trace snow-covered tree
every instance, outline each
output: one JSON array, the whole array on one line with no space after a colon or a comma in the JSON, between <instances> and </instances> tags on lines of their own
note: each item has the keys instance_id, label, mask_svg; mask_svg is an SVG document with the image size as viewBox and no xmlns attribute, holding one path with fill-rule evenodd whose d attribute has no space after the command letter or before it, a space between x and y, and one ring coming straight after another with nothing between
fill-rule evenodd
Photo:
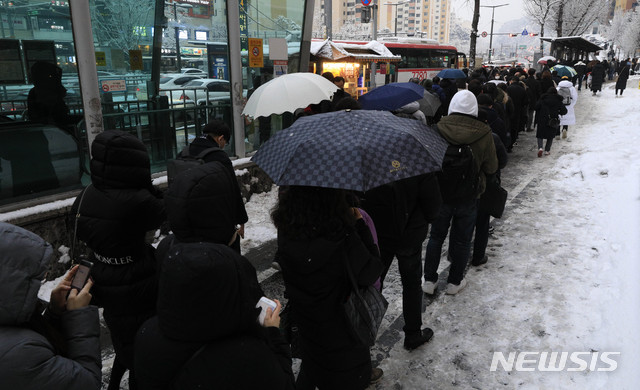
<instances>
[{"instance_id":1,"label":"snow-covered tree","mask_svg":"<svg viewBox=\"0 0 640 390\"><path fill-rule=\"evenodd\" d=\"M333 34L333 38L340 40L340 39L345 40L353 39L356 40L368 40L372 39L371 28L370 29L371 23L357 23L353 20L348 20L342 25L338 31Z\"/></svg>"},{"instance_id":2,"label":"snow-covered tree","mask_svg":"<svg viewBox=\"0 0 640 390\"><path fill-rule=\"evenodd\" d=\"M556 32L557 36L578 36L584 34L597 20L605 21L610 8L609 5L609 0L570 0L568 1L561 1L554 7L555 11L551 16L556 28Z\"/></svg>"},{"instance_id":3,"label":"snow-covered tree","mask_svg":"<svg viewBox=\"0 0 640 390\"><path fill-rule=\"evenodd\" d=\"M128 50L138 49L141 44L149 44L152 40L152 31L155 2L151 0L121 0L117 1L107 0L98 0L91 6L92 22L94 25L94 33L97 40L98 46L103 46L115 48L122 50L125 56L128 57Z\"/></svg>"},{"instance_id":4,"label":"snow-covered tree","mask_svg":"<svg viewBox=\"0 0 640 390\"><path fill-rule=\"evenodd\" d=\"M620 19L627 20L620 32L618 41L625 57L632 57L636 56L636 52L640 49L640 11L637 7L636 10L624 12L625 16Z\"/></svg>"},{"instance_id":5,"label":"snow-covered tree","mask_svg":"<svg viewBox=\"0 0 640 390\"><path fill-rule=\"evenodd\" d=\"M460 19L456 17L452 17L450 21L450 30L449 43L454 46L460 51L466 53L464 54L469 54L470 36L468 27L466 28L462 25Z\"/></svg>"},{"instance_id":6,"label":"snow-covered tree","mask_svg":"<svg viewBox=\"0 0 640 390\"><path fill-rule=\"evenodd\" d=\"M324 11L317 7L313 15L312 34L313 38L320 38L325 39L327 36Z\"/></svg>"}]
</instances>

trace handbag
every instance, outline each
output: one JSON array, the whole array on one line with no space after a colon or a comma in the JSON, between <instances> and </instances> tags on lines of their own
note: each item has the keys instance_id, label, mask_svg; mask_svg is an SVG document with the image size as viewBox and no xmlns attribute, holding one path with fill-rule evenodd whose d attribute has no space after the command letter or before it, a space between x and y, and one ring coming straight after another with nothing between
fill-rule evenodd
<instances>
[{"instance_id":1,"label":"handbag","mask_svg":"<svg viewBox=\"0 0 640 390\"><path fill-rule=\"evenodd\" d=\"M548 126L551 127L555 128L559 127L560 123L560 119L557 117L550 117L548 121Z\"/></svg>"},{"instance_id":2,"label":"handbag","mask_svg":"<svg viewBox=\"0 0 640 390\"><path fill-rule=\"evenodd\" d=\"M479 207L488 212L492 216L496 218L501 218L505 208L508 192L500 185L500 181L497 177L491 180L487 180L485 192L483 194L480 199L480 203Z\"/></svg>"},{"instance_id":3,"label":"handbag","mask_svg":"<svg viewBox=\"0 0 640 390\"><path fill-rule=\"evenodd\" d=\"M380 325L388 307L388 303L380 291L373 286L369 286L362 288L358 286L352 270L348 260L345 257L345 263L349 280L351 285L351 291L343 305L345 315L351 334L361 345L370 346L374 345Z\"/></svg>"}]
</instances>

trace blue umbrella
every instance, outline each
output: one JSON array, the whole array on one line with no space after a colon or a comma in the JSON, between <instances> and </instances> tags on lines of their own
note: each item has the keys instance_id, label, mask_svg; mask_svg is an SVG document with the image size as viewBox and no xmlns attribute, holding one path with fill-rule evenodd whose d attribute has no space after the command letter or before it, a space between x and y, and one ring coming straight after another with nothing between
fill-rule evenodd
<instances>
[{"instance_id":1,"label":"blue umbrella","mask_svg":"<svg viewBox=\"0 0 640 390\"><path fill-rule=\"evenodd\" d=\"M551 71L555 71L557 72L559 77L567 76L568 78L572 78L577 75L577 74L576 70L572 67L564 65L556 65L550 68Z\"/></svg>"},{"instance_id":2,"label":"blue umbrella","mask_svg":"<svg viewBox=\"0 0 640 390\"><path fill-rule=\"evenodd\" d=\"M448 143L433 129L416 120L397 117L387 111L345 110L299 118L291 127L280 131L261 146L252 159L277 185L296 185L364 191L401 179L441 170L442 162Z\"/></svg>"},{"instance_id":3,"label":"blue umbrella","mask_svg":"<svg viewBox=\"0 0 640 390\"><path fill-rule=\"evenodd\" d=\"M442 70L436 75L442 79L455 79L466 78L467 76L462 70L458 69L447 68Z\"/></svg>"},{"instance_id":4,"label":"blue umbrella","mask_svg":"<svg viewBox=\"0 0 640 390\"><path fill-rule=\"evenodd\" d=\"M407 82L401 83L392 83L381 86L372 90L358 98L358 101L364 110L378 110L393 111L407 104L421 99L424 95L424 87L414 83Z\"/></svg>"}]
</instances>

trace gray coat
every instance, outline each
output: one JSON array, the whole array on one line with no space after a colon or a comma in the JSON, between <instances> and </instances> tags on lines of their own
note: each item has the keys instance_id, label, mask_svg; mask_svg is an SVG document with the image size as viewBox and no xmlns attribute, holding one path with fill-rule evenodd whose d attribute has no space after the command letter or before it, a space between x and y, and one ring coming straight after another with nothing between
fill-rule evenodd
<instances>
[{"instance_id":1,"label":"gray coat","mask_svg":"<svg viewBox=\"0 0 640 390\"><path fill-rule=\"evenodd\" d=\"M37 295L53 252L51 246L38 236L14 225L0 222L0 389L31 389L72 390L99 389L101 385L101 361L99 341L99 324L97 308L91 306L81 309L65 312L59 320L45 319L58 329L66 345L67 351L66 356L59 355L49 340L43 335L31 329L28 323L32 316L40 316L35 312L38 302Z\"/></svg>"}]
</instances>

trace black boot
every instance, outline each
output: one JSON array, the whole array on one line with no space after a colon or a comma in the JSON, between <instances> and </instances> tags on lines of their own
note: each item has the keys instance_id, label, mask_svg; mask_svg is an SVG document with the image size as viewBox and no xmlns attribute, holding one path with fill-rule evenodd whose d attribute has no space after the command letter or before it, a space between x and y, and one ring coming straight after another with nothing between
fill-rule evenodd
<instances>
[{"instance_id":1,"label":"black boot","mask_svg":"<svg viewBox=\"0 0 640 390\"><path fill-rule=\"evenodd\" d=\"M404 348L408 350L412 350L417 348L429 341L433 337L434 333L432 329L428 328L424 328L419 332L405 333Z\"/></svg>"}]
</instances>

